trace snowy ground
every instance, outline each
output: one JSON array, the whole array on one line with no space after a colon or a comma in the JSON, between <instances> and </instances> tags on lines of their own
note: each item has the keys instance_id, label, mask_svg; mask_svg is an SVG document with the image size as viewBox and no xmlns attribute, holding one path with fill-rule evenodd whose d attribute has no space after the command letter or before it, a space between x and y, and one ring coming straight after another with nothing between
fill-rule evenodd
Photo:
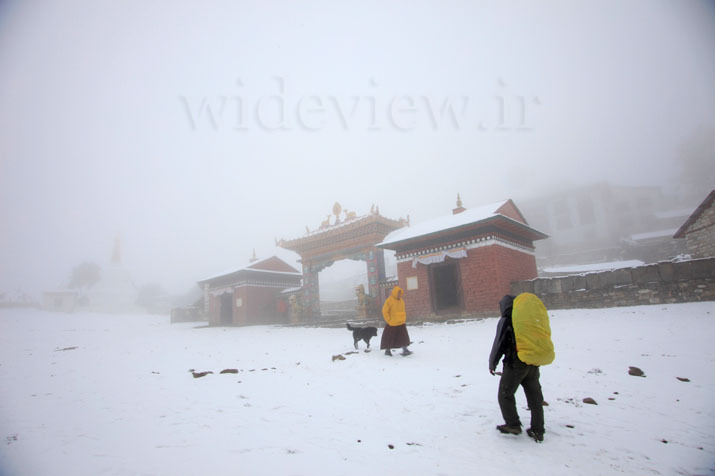
<instances>
[{"instance_id":1,"label":"snowy ground","mask_svg":"<svg viewBox=\"0 0 715 476\"><path fill-rule=\"evenodd\" d=\"M166 317L69 314L3 310L0 319L0 475L30 475L455 475L678 474L715 476L715 302L596 310L551 311L556 363L542 369L547 434L540 445L525 436L500 435L494 427L501 422L496 396L498 378L489 375L486 363L497 320L409 327L415 353L408 357L385 357L378 350L345 355L345 360L332 361L332 356L353 351L351 334L343 329L257 327L196 329L192 324L169 324ZM528 426L528 414L523 393L518 393L520 413ZM647 377L629 376L628 366L641 367ZM196 379L189 370L215 372ZM219 374L225 368L238 368L238 374ZM592 397L599 405L582 404L584 397Z\"/></svg>"}]
</instances>

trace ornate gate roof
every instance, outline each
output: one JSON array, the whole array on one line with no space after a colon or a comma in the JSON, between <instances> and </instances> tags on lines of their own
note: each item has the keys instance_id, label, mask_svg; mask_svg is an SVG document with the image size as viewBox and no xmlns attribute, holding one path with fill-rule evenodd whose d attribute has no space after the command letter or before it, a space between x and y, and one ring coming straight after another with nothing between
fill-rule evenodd
<instances>
[{"instance_id":1,"label":"ornate gate roof","mask_svg":"<svg viewBox=\"0 0 715 476\"><path fill-rule=\"evenodd\" d=\"M333 208L334 220L331 225L330 214L318 229L311 231L306 226L306 234L298 238L287 240L278 240L277 245L283 248L291 250L301 255L303 261L329 259L333 261L353 254L383 241L388 234L409 224L409 218L394 220L380 215L379 208L373 207L368 215L357 216L352 212L345 211L344 219L340 220L341 207L337 202Z\"/></svg>"}]
</instances>

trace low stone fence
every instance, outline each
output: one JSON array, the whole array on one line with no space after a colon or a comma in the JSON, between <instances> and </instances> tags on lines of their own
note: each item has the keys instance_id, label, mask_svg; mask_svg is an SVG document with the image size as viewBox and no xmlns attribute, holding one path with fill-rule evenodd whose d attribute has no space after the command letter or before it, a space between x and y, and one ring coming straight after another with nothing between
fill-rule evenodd
<instances>
[{"instance_id":1,"label":"low stone fence","mask_svg":"<svg viewBox=\"0 0 715 476\"><path fill-rule=\"evenodd\" d=\"M185 307L172 308L170 315L170 322L173 323L196 322L201 321L205 321L207 320L202 313L202 309L197 306L185 306Z\"/></svg>"},{"instance_id":2,"label":"low stone fence","mask_svg":"<svg viewBox=\"0 0 715 476\"><path fill-rule=\"evenodd\" d=\"M652 304L676 303L715 300L715 257L684 261L667 261L637 267L559 277L543 278L515 282L511 283L511 291L514 295L524 292L534 293L543 301L547 309L590 308L600 308Z\"/></svg>"}]
</instances>

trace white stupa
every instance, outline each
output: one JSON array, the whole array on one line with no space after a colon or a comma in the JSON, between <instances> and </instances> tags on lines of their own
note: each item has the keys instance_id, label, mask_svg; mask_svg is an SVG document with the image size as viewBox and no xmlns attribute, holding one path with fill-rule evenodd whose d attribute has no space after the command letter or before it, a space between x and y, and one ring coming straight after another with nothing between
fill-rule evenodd
<instances>
[{"instance_id":1,"label":"white stupa","mask_svg":"<svg viewBox=\"0 0 715 476\"><path fill-rule=\"evenodd\" d=\"M121 313L137 311L136 303L137 293L137 288L128 270L122 266L121 259L121 249L119 236L115 240L110 266L102 270L100 281L91 288L88 293L89 302L88 310L99 312Z\"/></svg>"}]
</instances>

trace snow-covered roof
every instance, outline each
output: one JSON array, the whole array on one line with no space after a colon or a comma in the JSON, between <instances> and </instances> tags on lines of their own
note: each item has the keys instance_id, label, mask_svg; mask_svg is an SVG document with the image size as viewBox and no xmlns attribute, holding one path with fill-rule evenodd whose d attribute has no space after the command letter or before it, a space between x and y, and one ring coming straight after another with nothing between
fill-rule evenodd
<instances>
[{"instance_id":1,"label":"snow-covered roof","mask_svg":"<svg viewBox=\"0 0 715 476\"><path fill-rule=\"evenodd\" d=\"M460 213L442 216L413 225L407 228L399 229L387 235L383 242L376 246L381 246L395 243L422 236L433 234L438 232L457 228L476 223L498 216L500 216L508 220L531 229L541 234L546 235L524 224L502 214L496 212L509 201L508 199L486 205L468 209Z\"/></svg>"},{"instance_id":2,"label":"snow-covered roof","mask_svg":"<svg viewBox=\"0 0 715 476\"><path fill-rule=\"evenodd\" d=\"M653 217L654 216L659 219L663 219L683 217L688 217L692 213L692 209L679 209L675 210L662 211L653 213Z\"/></svg>"},{"instance_id":3,"label":"snow-covered roof","mask_svg":"<svg viewBox=\"0 0 715 476\"><path fill-rule=\"evenodd\" d=\"M486 219L495 216L498 209L505 204L508 200L501 201L466 210L460 213L442 216L413 225L407 228L400 229L390 233L385 238L378 246L389 244L458 227Z\"/></svg>"},{"instance_id":4,"label":"snow-covered roof","mask_svg":"<svg viewBox=\"0 0 715 476\"><path fill-rule=\"evenodd\" d=\"M631 235L630 239L635 241L642 240L653 239L651 238L671 237L679 229L674 228L670 229L661 230L650 232Z\"/></svg>"},{"instance_id":5,"label":"snow-covered roof","mask_svg":"<svg viewBox=\"0 0 715 476\"><path fill-rule=\"evenodd\" d=\"M331 231L362 220L370 216L371 215L361 215L347 218L336 224L330 225L324 228L320 228L313 230L306 234L300 238L307 237L317 235L323 233L327 231Z\"/></svg>"},{"instance_id":6,"label":"snow-covered roof","mask_svg":"<svg viewBox=\"0 0 715 476\"><path fill-rule=\"evenodd\" d=\"M297 292L301 290L303 288L299 287L290 287L292 288L287 288L281 291L281 294L288 294Z\"/></svg>"},{"instance_id":7,"label":"snow-covered roof","mask_svg":"<svg viewBox=\"0 0 715 476\"><path fill-rule=\"evenodd\" d=\"M56 289L52 289L43 291L43 294L78 294L80 293L76 290L67 288L60 288Z\"/></svg>"},{"instance_id":8,"label":"snow-covered roof","mask_svg":"<svg viewBox=\"0 0 715 476\"><path fill-rule=\"evenodd\" d=\"M263 258L248 263L243 266L230 268L221 272L199 280L198 282L202 282L237 273L243 271L289 275L298 276L302 275L302 266L299 261L300 257L295 253L291 251L276 247L273 251ZM254 267L274 257L276 257L297 270L296 272L267 270Z\"/></svg>"},{"instance_id":9,"label":"snow-covered roof","mask_svg":"<svg viewBox=\"0 0 715 476\"><path fill-rule=\"evenodd\" d=\"M597 263L592 263L576 265L558 266L543 268L541 272L548 273L579 273L597 271L602 271L641 266L645 263L639 260L625 260L623 261L617 261Z\"/></svg>"}]
</instances>

